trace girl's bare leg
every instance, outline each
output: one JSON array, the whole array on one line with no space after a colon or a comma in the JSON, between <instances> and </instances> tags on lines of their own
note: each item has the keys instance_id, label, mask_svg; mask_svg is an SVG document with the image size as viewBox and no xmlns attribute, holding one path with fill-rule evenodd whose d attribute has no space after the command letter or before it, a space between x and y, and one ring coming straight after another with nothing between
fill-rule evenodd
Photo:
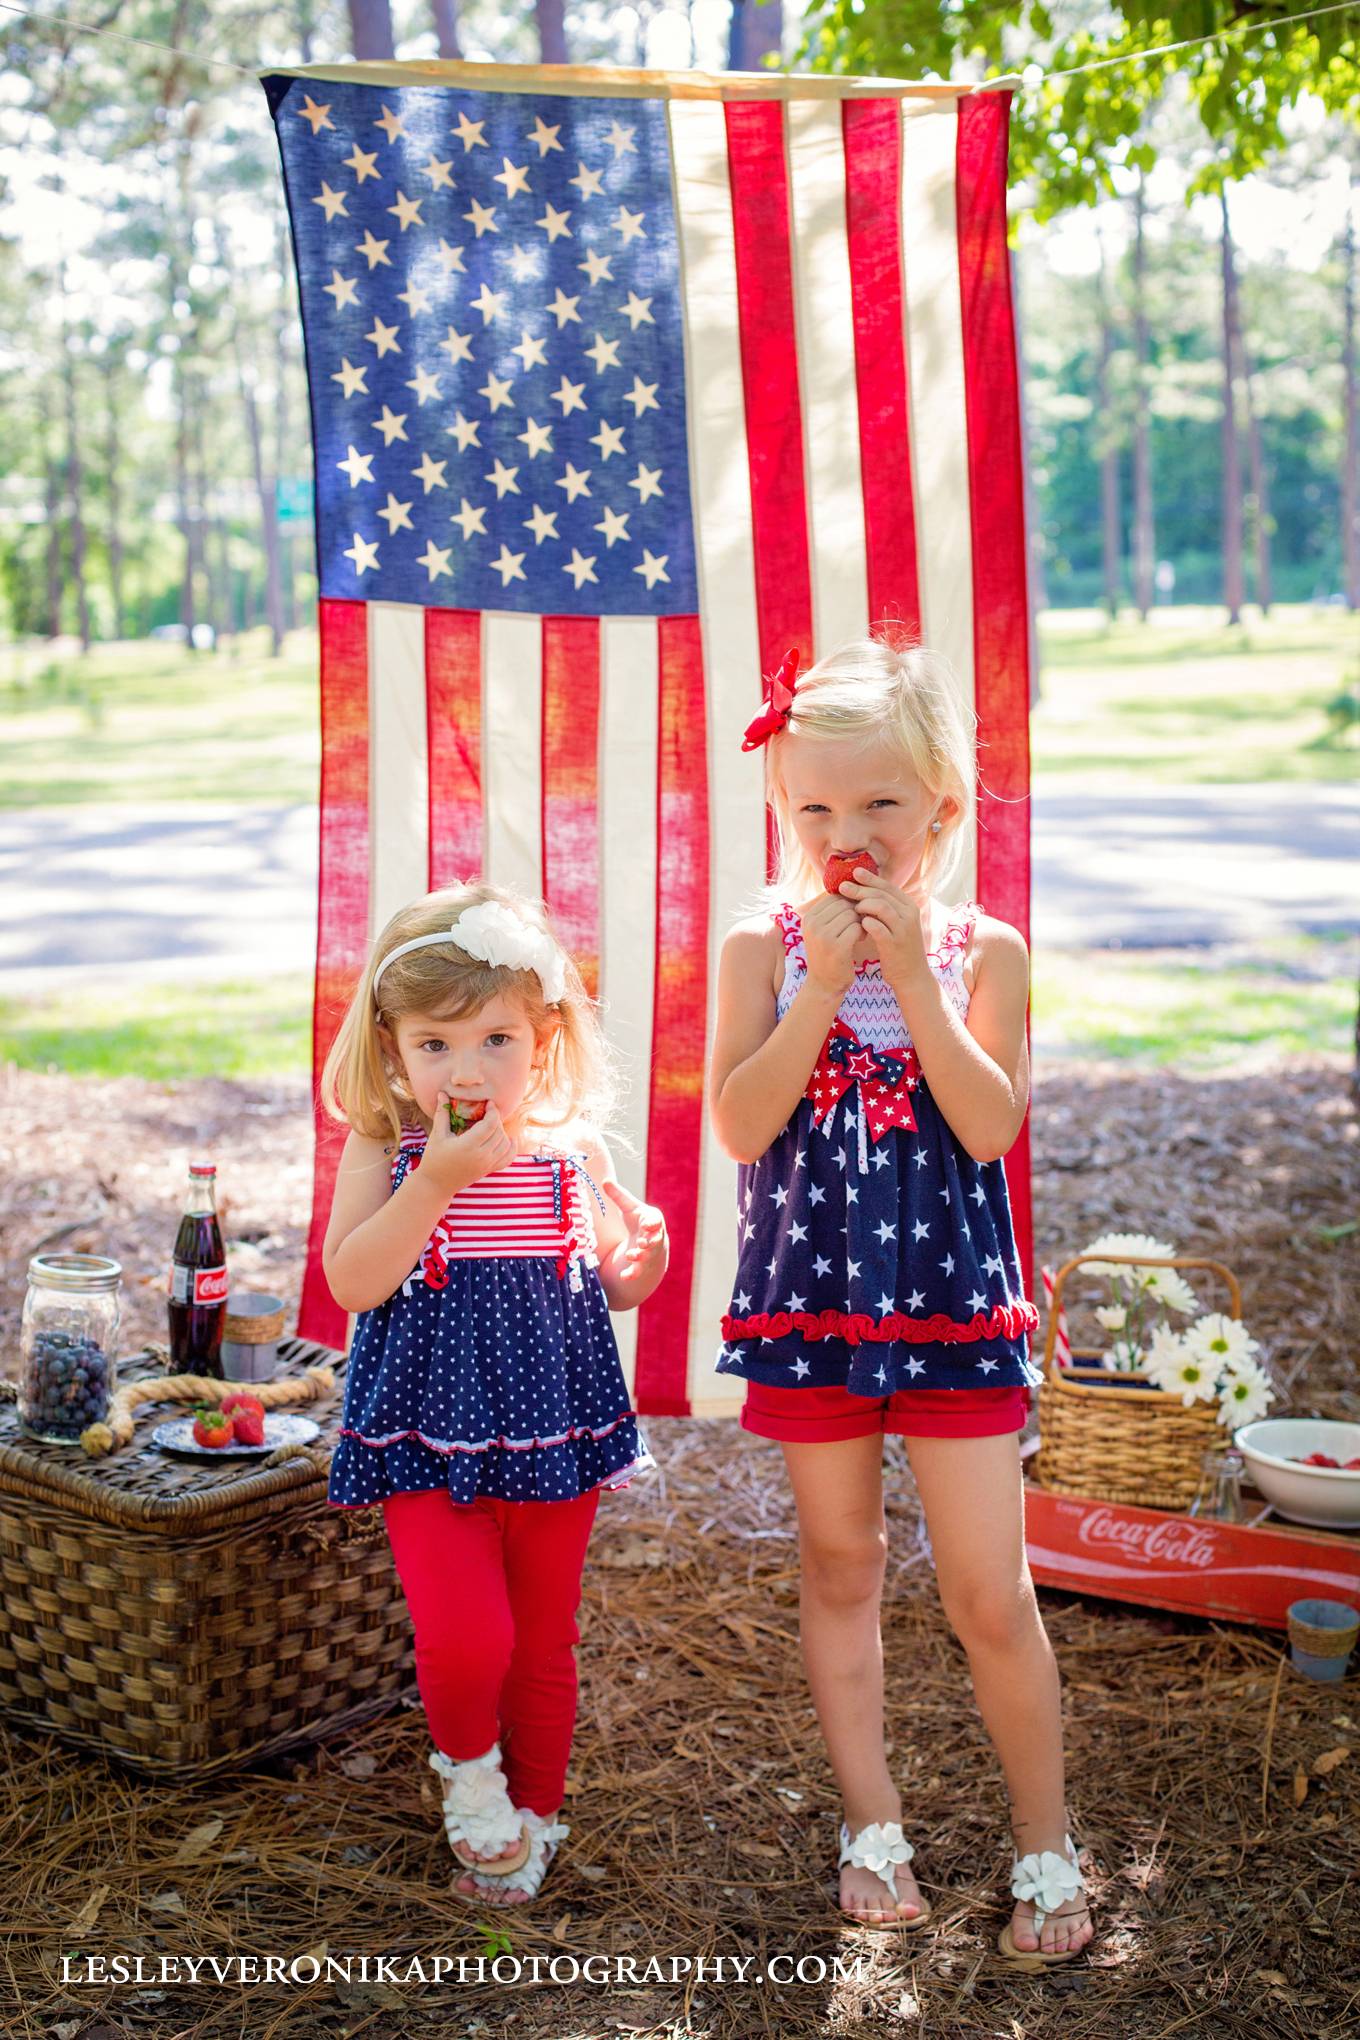
<instances>
[{"instance_id":1,"label":"girl's bare leg","mask_svg":"<svg viewBox=\"0 0 1360 2040\"><path fill-rule=\"evenodd\" d=\"M901 1820L901 1801L889 1772L884 1749L882 1646L879 1619L886 1550L882 1497L882 1437L783 1445L798 1510L801 1554L800 1633L809 1684L852 1834L869 1825ZM840 1873L840 1903L844 1909L873 1920L892 1920L884 1882L871 1872L847 1867ZM922 1910L919 1889L908 1865L896 1869L897 1917L909 1919Z\"/></svg>"},{"instance_id":2,"label":"girl's bare leg","mask_svg":"<svg viewBox=\"0 0 1360 2040\"><path fill-rule=\"evenodd\" d=\"M1024 1549L1021 1469L1016 1436L985 1438L909 1438L907 1444L932 1543L941 1598L952 1627L968 1653L976 1701L1002 1766L1009 1794L1017 1855L1049 1850L1062 1854L1067 1827L1059 1677L1038 1609ZM1024 1900L1015 1906L1011 1932L1018 1948L1056 1953L1085 1946L1093 1931L1081 1893L1045 1921L1041 1939L1033 1932L1033 1904Z\"/></svg>"}]
</instances>

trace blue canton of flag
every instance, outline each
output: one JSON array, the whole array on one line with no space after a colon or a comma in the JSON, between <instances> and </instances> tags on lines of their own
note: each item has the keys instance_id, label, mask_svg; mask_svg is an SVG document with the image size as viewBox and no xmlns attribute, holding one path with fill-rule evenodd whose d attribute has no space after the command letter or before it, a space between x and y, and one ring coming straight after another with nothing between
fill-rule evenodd
<instances>
[{"instance_id":1,"label":"blue canton of flag","mask_svg":"<svg viewBox=\"0 0 1360 2040\"><path fill-rule=\"evenodd\" d=\"M698 610L689 478L678 250L664 103L407 87L386 94L374 119L371 88L275 76L264 79L279 135L295 245L313 412L320 592L330 598L567 615L687 615Z\"/></svg>"}]
</instances>

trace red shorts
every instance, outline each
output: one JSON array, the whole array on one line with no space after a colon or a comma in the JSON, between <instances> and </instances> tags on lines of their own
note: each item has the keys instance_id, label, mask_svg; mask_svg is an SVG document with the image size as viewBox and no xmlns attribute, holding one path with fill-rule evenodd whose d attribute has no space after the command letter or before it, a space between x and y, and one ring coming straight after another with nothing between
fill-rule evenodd
<instances>
[{"instance_id":1,"label":"red shorts","mask_svg":"<svg viewBox=\"0 0 1360 2040\"><path fill-rule=\"evenodd\" d=\"M740 1425L757 1436L791 1442L823 1442L888 1433L910 1437L977 1437L1019 1432L1028 1420L1030 1389L1017 1385L951 1390L910 1389L879 1399L854 1395L841 1386L781 1388L748 1381Z\"/></svg>"}]
</instances>

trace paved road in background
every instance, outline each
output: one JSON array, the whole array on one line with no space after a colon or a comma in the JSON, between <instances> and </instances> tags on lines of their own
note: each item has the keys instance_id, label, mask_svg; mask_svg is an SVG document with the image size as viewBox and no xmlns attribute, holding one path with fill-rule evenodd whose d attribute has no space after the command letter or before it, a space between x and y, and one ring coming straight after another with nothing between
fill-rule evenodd
<instances>
[{"instance_id":1,"label":"paved road in background","mask_svg":"<svg viewBox=\"0 0 1360 2040\"><path fill-rule=\"evenodd\" d=\"M121 807L26 810L0 815L0 990L12 994L130 976L219 977L310 970L315 954L316 810L310 807L194 805L153 809ZM1044 947L1171 946L1272 939L1293 932L1356 927L1360 920L1360 787L1341 785L1199 786L1106 794L1040 782L1034 797L1034 942Z\"/></svg>"}]
</instances>

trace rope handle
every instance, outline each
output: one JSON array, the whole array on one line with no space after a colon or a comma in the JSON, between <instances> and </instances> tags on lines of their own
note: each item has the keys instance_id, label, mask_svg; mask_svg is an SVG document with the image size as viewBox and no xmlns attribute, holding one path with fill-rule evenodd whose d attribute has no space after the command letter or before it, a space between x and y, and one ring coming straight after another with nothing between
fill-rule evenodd
<instances>
[{"instance_id":1,"label":"rope handle","mask_svg":"<svg viewBox=\"0 0 1360 2040\"><path fill-rule=\"evenodd\" d=\"M1062 1294L1068 1276L1086 1263L1201 1270L1217 1275L1227 1287L1231 1304L1230 1315L1240 1322L1242 1313L1240 1284L1232 1270L1217 1260L1206 1257L1139 1257L1110 1253L1083 1253L1072 1258L1059 1268L1054 1279L1048 1314L1045 1345L1045 1371L1051 1382L1060 1383L1065 1376L1056 1359L1057 1334L1062 1315Z\"/></svg>"}]
</instances>

